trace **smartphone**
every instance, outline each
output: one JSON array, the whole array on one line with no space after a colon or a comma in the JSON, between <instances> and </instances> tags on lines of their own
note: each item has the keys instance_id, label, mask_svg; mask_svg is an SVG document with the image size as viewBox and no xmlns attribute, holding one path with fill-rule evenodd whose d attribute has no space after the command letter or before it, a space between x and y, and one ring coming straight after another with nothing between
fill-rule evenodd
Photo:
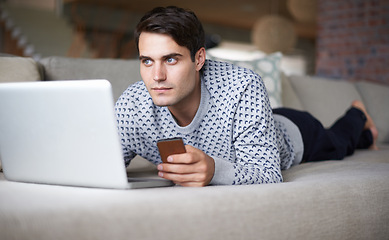
<instances>
[{"instance_id":1,"label":"smartphone","mask_svg":"<svg viewBox=\"0 0 389 240\"><path fill-rule=\"evenodd\" d=\"M184 153L186 152L184 144L182 138L178 137L176 138L166 139L158 140L157 143L157 147L158 147L162 162L167 163L167 157L174 154L179 154Z\"/></svg>"}]
</instances>

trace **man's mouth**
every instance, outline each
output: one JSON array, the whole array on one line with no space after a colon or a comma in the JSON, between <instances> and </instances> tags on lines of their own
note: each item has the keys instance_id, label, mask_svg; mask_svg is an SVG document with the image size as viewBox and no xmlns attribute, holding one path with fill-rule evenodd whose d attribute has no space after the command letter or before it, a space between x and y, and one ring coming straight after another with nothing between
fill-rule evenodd
<instances>
[{"instance_id":1,"label":"man's mouth","mask_svg":"<svg viewBox=\"0 0 389 240\"><path fill-rule=\"evenodd\" d=\"M162 93L172 89L173 88L165 87L155 87L151 89L154 91L160 93Z\"/></svg>"}]
</instances>

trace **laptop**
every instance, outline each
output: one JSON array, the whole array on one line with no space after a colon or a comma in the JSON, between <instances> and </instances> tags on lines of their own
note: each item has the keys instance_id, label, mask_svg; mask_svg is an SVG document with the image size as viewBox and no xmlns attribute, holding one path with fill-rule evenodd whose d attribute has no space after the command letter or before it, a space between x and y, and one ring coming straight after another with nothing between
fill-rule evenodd
<instances>
[{"instance_id":1,"label":"laptop","mask_svg":"<svg viewBox=\"0 0 389 240\"><path fill-rule=\"evenodd\" d=\"M116 188L121 189L172 186L173 182L157 177L128 179L126 172L120 140L117 129L111 83L106 80L65 80L59 81L0 83L0 154L4 175L7 180L21 182L74 186L104 188Z\"/></svg>"}]
</instances>

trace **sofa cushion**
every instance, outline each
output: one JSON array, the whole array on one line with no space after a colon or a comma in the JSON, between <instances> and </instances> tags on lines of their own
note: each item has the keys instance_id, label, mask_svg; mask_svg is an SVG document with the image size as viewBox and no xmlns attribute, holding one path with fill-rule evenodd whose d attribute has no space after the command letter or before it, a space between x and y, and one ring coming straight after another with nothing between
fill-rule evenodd
<instances>
[{"instance_id":1,"label":"sofa cushion","mask_svg":"<svg viewBox=\"0 0 389 240\"><path fill-rule=\"evenodd\" d=\"M379 84L364 82L357 82L356 85L361 95L366 107L368 111L375 123L377 127L379 133L378 140L379 143L389 143L389 113L388 109L389 97L389 87Z\"/></svg>"},{"instance_id":2,"label":"sofa cushion","mask_svg":"<svg viewBox=\"0 0 389 240\"><path fill-rule=\"evenodd\" d=\"M228 49L210 49L207 53L207 58L213 60L229 62L238 66L244 67L252 70L261 76L264 82L268 92L269 96L270 103L273 108L282 106L282 95L281 97L282 89L280 71L280 63L282 56L280 52L268 55L259 55L255 53L248 55L240 51L236 51Z\"/></svg>"},{"instance_id":3,"label":"sofa cushion","mask_svg":"<svg viewBox=\"0 0 389 240\"><path fill-rule=\"evenodd\" d=\"M9 182L4 180L4 175L0 173L0 230L3 239L151 239L163 235L163 239L336 239L387 239L389 232L387 225L389 218L389 189L387 185L389 174L388 152L383 152L376 156L377 151L358 151L355 155L340 161L327 161L301 164L283 172L285 182L278 184L263 184L243 186L210 186L202 188L169 187L165 188L127 190L118 190L83 188ZM170 231L172 225L176 231Z\"/></svg>"},{"instance_id":4,"label":"sofa cushion","mask_svg":"<svg viewBox=\"0 0 389 240\"><path fill-rule=\"evenodd\" d=\"M304 110L304 109L301 102L294 89L290 81L289 77L282 72L281 72L282 92L282 106L298 110Z\"/></svg>"},{"instance_id":5,"label":"sofa cushion","mask_svg":"<svg viewBox=\"0 0 389 240\"><path fill-rule=\"evenodd\" d=\"M106 79L110 81L112 85L114 98L117 99L129 85L141 80L141 77L139 71L139 60L128 60L106 59L87 59L77 58L55 57L48 57L39 61L45 67L45 73L44 80L70 80L93 79Z\"/></svg>"},{"instance_id":6,"label":"sofa cushion","mask_svg":"<svg viewBox=\"0 0 389 240\"><path fill-rule=\"evenodd\" d=\"M19 57L0 57L0 82L11 82L32 81L36 81L41 80L41 76L39 64L31 58Z\"/></svg>"},{"instance_id":7,"label":"sofa cushion","mask_svg":"<svg viewBox=\"0 0 389 240\"><path fill-rule=\"evenodd\" d=\"M154 172L154 173L158 172L157 167L157 166L150 162L144 158L143 158L138 155L136 157L131 160L131 162L127 168L127 172L131 174L136 173L149 173Z\"/></svg>"},{"instance_id":8,"label":"sofa cushion","mask_svg":"<svg viewBox=\"0 0 389 240\"><path fill-rule=\"evenodd\" d=\"M350 107L353 100L360 100L362 99L355 85L352 83L344 81L338 81L330 79L316 77L302 76L290 76L289 79L296 93L299 98L304 109L320 120L324 126L328 127L336 120L345 113L346 110Z\"/></svg>"}]
</instances>

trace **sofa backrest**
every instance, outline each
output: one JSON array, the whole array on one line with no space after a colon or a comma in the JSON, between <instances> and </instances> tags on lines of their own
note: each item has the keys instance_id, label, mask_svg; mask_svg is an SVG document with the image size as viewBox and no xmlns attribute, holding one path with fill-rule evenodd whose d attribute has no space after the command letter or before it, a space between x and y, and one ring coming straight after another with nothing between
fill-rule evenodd
<instances>
[{"instance_id":1,"label":"sofa backrest","mask_svg":"<svg viewBox=\"0 0 389 240\"><path fill-rule=\"evenodd\" d=\"M379 133L378 140L379 143L389 143L389 86L374 83L366 82L358 82L355 84L358 90L362 97L364 103L369 113L372 117L377 127Z\"/></svg>"},{"instance_id":2,"label":"sofa backrest","mask_svg":"<svg viewBox=\"0 0 389 240\"><path fill-rule=\"evenodd\" d=\"M324 126L329 126L347 110L353 100L361 100L362 98L354 84L349 82L306 76L290 76L289 79L292 86L301 103L304 110L309 112L323 123Z\"/></svg>"},{"instance_id":3,"label":"sofa backrest","mask_svg":"<svg viewBox=\"0 0 389 240\"><path fill-rule=\"evenodd\" d=\"M113 93L115 102L129 85L141 80L139 69L139 61L134 59L134 60L101 59L88 59L78 58L56 57L48 57L39 61L44 68L44 80L70 80L93 79L106 79L111 82L113 89Z\"/></svg>"},{"instance_id":4,"label":"sofa backrest","mask_svg":"<svg viewBox=\"0 0 389 240\"><path fill-rule=\"evenodd\" d=\"M365 82L359 82L355 83L346 81L325 78L305 76L290 76L283 79L283 95L282 95L284 106L295 108L301 110L307 111L317 118L327 127L331 125L349 108L353 100L362 100L375 123L379 132L378 143L389 143L389 109L387 103L389 103L389 86Z\"/></svg>"},{"instance_id":5,"label":"sofa backrest","mask_svg":"<svg viewBox=\"0 0 389 240\"><path fill-rule=\"evenodd\" d=\"M389 143L389 113L387 104L389 101L389 86L365 82L352 83L350 82L316 77L304 76L288 76L282 75L282 96L283 106L301 110L308 111L320 120L325 126L329 126L348 109L352 101L356 99L362 100L365 104L368 111L376 123L379 133L378 143ZM119 97L126 88L133 83L141 80L138 60L94 59L85 59L61 57L50 57L42 59L37 63L32 59L28 58L1 56L0 59L1 81L69 80L78 79L107 79L112 83L113 89L113 93L115 100Z\"/></svg>"}]
</instances>

